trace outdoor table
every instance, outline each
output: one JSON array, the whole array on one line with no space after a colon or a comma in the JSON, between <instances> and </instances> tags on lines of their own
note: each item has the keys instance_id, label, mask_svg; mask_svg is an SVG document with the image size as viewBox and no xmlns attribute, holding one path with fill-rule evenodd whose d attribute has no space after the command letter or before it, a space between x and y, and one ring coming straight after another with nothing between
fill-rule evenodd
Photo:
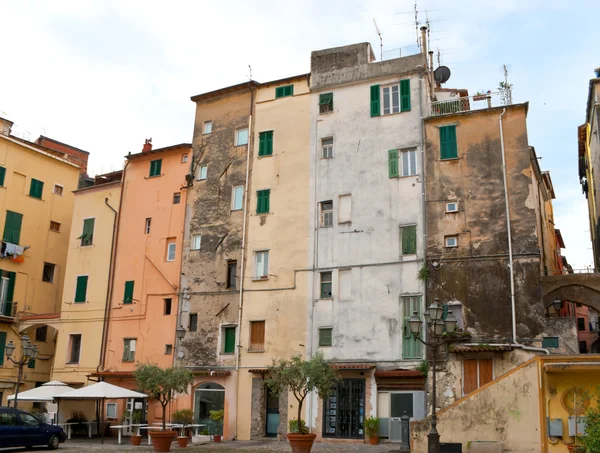
<instances>
[{"instance_id":1,"label":"outdoor table","mask_svg":"<svg viewBox=\"0 0 600 453\"><path fill-rule=\"evenodd\" d=\"M149 430L147 431L154 430L162 430L162 427L152 426L145 426L138 428L141 430ZM151 439L149 431L148 434L148 445L151 445Z\"/></svg>"},{"instance_id":2,"label":"outdoor table","mask_svg":"<svg viewBox=\"0 0 600 453\"><path fill-rule=\"evenodd\" d=\"M56 424L59 426L66 427L67 435L67 437L70 441L72 434L72 428L70 428L74 425L88 425L88 437L91 438L92 436L92 425L98 423L95 421L91 421L86 422L73 422L67 423L65 422Z\"/></svg>"},{"instance_id":3,"label":"outdoor table","mask_svg":"<svg viewBox=\"0 0 600 453\"><path fill-rule=\"evenodd\" d=\"M149 425L145 424L130 424L128 425L116 425L109 427L112 429L118 429L118 444L121 444L122 436L122 431L124 428L135 427L137 428L136 435L141 435L140 430Z\"/></svg>"},{"instance_id":4,"label":"outdoor table","mask_svg":"<svg viewBox=\"0 0 600 453\"><path fill-rule=\"evenodd\" d=\"M187 425L194 428L194 435L198 435L201 427L205 427L208 425L202 424L190 424L192 425Z\"/></svg>"}]
</instances>

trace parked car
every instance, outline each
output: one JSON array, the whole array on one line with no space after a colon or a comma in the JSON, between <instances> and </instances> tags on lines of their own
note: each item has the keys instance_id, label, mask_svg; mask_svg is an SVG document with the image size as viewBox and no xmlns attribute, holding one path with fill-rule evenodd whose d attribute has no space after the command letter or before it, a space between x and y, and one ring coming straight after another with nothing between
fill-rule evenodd
<instances>
[{"instance_id":1,"label":"parked car","mask_svg":"<svg viewBox=\"0 0 600 453\"><path fill-rule=\"evenodd\" d=\"M0 407L0 447L29 447L45 445L50 449L57 449L60 443L64 442L67 436L61 427L42 423L35 417L31 414L21 410L7 407Z\"/></svg>"}]
</instances>

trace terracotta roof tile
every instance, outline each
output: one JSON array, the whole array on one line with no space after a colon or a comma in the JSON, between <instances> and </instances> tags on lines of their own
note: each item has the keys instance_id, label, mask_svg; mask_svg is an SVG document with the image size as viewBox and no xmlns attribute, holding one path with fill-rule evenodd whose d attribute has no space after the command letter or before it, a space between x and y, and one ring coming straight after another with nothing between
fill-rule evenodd
<instances>
[{"instance_id":1,"label":"terracotta roof tile","mask_svg":"<svg viewBox=\"0 0 600 453\"><path fill-rule=\"evenodd\" d=\"M23 314L19 315L19 319L22 321L34 320L47 319L55 319L60 318L61 314L59 313L47 313L45 314Z\"/></svg>"},{"instance_id":2,"label":"terracotta roof tile","mask_svg":"<svg viewBox=\"0 0 600 453\"><path fill-rule=\"evenodd\" d=\"M353 370L357 370L362 369L360 370L376 368L376 364L367 363L334 363L330 366L335 369Z\"/></svg>"},{"instance_id":3,"label":"terracotta roof tile","mask_svg":"<svg viewBox=\"0 0 600 453\"><path fill-rule=\"evenodd\" d=\"M114 377L133 378L133 372L131 371L103 371L99 372L93 372L88 376L99 377Z\"/></svg>"},{"instance_id":4,"label":"terracotta roof tile","mask_svg":"<svg viewBox=\"0 0 600 453\"><path fill-rule=\"evenodd\" d=\"M512 348L509 346L478 346L476 347L455 347L450 349L449 351L455 353L461 353L482 352L503 352L512 351Z\"/></svg>"}]
</instances>

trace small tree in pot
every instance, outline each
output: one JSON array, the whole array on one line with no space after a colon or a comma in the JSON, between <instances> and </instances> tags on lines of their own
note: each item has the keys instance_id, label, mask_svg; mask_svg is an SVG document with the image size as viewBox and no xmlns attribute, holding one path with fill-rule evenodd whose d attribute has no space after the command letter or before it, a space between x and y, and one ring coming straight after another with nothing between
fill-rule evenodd
<instances>
[{"instance_id":1,"label":"small tree in pot","mask_svg":"<svg viewBox=\"0 0 600 453\"><path fill-rule=\"evenodd\" d=\"M175 437L176 433L171 430L167 431L166 424L166 410L167 406L177 394L187 393L189 387L193 381L193 376L191 372L180 367L164 369L154 364L138 364L134 373L139 389L153 399L157 400L162 405L162 430L149 433L152 439L155 452L169 452L171 443Z\"/></svg>"},{"instance_id":2,"label":"small tree in pot","mask_svg":"<svg viewBox=\"0 0 600 453\"><path fill-rule=\"evenodd\" d=\"M191 436L191 431L190 427L193 423L193 414L192 410L188 409L182 409L173 412L171 418L174 423L180 424L183 426L179 429L179 433L177 439L179 447L183 448L187 447L189 440Z\"/></svg>"},{"instance_id":3,"label":"small tree in pot","mask_svg":"<svg viewBox=\"0 0 600 453\"><path fill-rule=\"evenodd\" d=\"M223 433L224 413L223 409L216 411L209 411L209 415L210 419L214 426L213 437L214 442L221 442L221 440Z\"/></svg>"},{"instance_id":4,"label":"small tree in pot","mask_svg":"<svg viewBox=\"0 0 600 453\"><path fill-rule=\"evenodd\" d=\"M321 353L317 353L312 359L306 360L298 354L290 359L278 359L273 361L273 365L269 369L269 377L267 381L268 387L276 394L289 390L294 396L298 403L297 419L289 422L290 431L287 436L293 453L309 453L316 435L309 432L302 418L302 410L304 401L311 392L316 391L319 397L325 399L332 391L339 378L336 372L324 358Z\"/></svg>"}]
</instances>

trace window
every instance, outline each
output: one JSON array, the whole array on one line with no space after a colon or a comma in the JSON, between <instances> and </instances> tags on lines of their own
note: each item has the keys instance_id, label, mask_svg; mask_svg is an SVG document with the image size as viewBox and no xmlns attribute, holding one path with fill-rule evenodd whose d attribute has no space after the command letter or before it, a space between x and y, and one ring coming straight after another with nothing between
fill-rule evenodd
<instances>
[{"instance_id":1,"label":"window","mask_svg":"<svg viewBox=\"0 0 600 453\"><path fill-rule=\"evenodd\" d=\"M256 214L268 214L270 211L270 188L265 190L261 190L257 191L257 207Z\"/></svg>"},{"instance_id":2,"label":"window","mask_svg":"<svg viewBox=\"0 0 600 453\"><path fill-rule=\"evenodd\" d=\"M333 93L324 93L319 95L319 112L320 114L329 113L333 111Z\"/></svg>"},{"instance_id":3,"label":"window","mask_svg":"<svg viewBox=\"0 0 600 453\"><path fill-rule=\"evenodd\" d=\"M60 185L56 184L55 184L53 188L53 193L57 195L61 196L63 195L64 187Z\"/></svg>"},{"instance_id":4,"label":"window","mask_svg":"<svg viewBox=\"0 0 600 453\"><path fill-rule=\"evenodd\" d=\"M154 160L150 162L150 166L149 177L154 177L159 176L161 175L162 159L157 159L159 160Z\"/></svg>"},{"instance_id":5,"label":"window","mask_svg":"<svg viewBox=\"0 0 600 453\"><path fill-rule=\"evenodd\" d=\"M174 242L168 242L167 247L167 256L166 261L170 262L175 261L176 255L176 243Z\"/></svg>"},{"instance_id":6,"label":"window","mask_svg":"<svg viewBox=\"0 0 600 453\"><path fill-rule=\"evenodd\" d=\"M28 360L28 365L27 363L28 368L33 369L35 369L35 358L32 358Z\"/></svg>"},{"instance_id":7,"label":"window","mask_svg":"<svg viewBox=\"0 0 600 453\"><path fill-rule=\"evenodd\" d=\"M60 232L60 230L61 224L57 222L53 221L51 221L50 224L50 231L59 232Z\"/></svg>"},{"instance_id":8,"label":"window","mask_svg":"<svg viewBox=\"0 0 600 453\"><path fill-rule=\"evenodd\" d=\"M242 129L236 130L235 141L235 146L247 145L248 143L248 131L247 127Z\"/></svg>"},{"instance_id":9,"label":"window","mask_svg":"<svg viewBox=\"0 0 600 453\"><path fill-rule=\"evenodd\" d=\"M42 199L43 189L44 182L32 178L31 180L29 196L38 199Z\"/></svg>"},{"instance_id":10,"label":"window","mask_svg":"<svg viewBox=\"0 0 600 453\"><path fill-rule=\"evenodd\" d=\"M197 325L198 315L196 314L190 314L189 317L189 331L194 332L198 331L197 330Z\"/></svg>"},{"instance_id":11,"label":"window","mask_svg":"<svg viewBox=\"0 0 600 453\"><path fill-rule=\"evenodd\" d=\"M324 201L320 203L321 214L320 219L320 228L333 227L333 201Z\"/></svg>"},{"instance_id":12,"label":"window","mask_svg":"<svg viewBox=\"0 0 600 453\"><path fill-rule=\"evenodd\" d=\"M452 248L454 248L458 246L458 236L454 235L450 236L445 236L445 247Z\"/></svg>"},{"instance_id":13,"label":"window","mask_svg":"<svg viewBox=\"0 0 600 453\"><path fill-rule=\"evenodd\" d=\"M417 244L417 234L415 225L401 227L402 253L404 255L412 255L416 254Z\"/></svg>"},{"instance_id":14,"label":"window","mask_svg":"<svg viewBox=\"0 0 600 453\"><path fill-rule=\"evenodd\" d=\"M93 236L95 224L95 218L91 218L89 219L84 219L82 235L77 239L81 240L80 246L89 246L93 244Z\"/></svg>"},{"instance_id":15,"label":"window","mask_svg":"<svg viewBox=\"0 0 600 453\"><path fill-rule=\"evenodd\" d=\"M399 175L398 149L393 149L388 151L388 169L389 177L391 178L400 176Z\"/></svg>"},{"instance_id":16,"label":"window","mask_svg":"<svg viewBox=\"0 0 600 453\"><path fill-rule=\"evenodd\" d=\"M449 202L447 203L446 204L446 213L451 213L458 212L458 204L455 202Z\"/></svg>"},{"instance_id":17,"label":"window","mask_svg":"<svg viewBox=\"0 0 600 453\"><path fill-rule=\"evenodd\" d=\"M319 328L319 347L331 347L332 345L332 328Z\"/></svg>"},{"instance_id":18,"label":"window","mask_svg":"<svg viewBox=\"0 0 600 453\"><path fill-rule=\"evenodd\" d=\"M232 192L232 203L231 210L242 210L243 206L243 204L244 186L234 186Z\"/></svg>"},{"instance_id":19,"label":"window","mask_svg":"<svg viewBox=\"0 0 600 453\"><path fill-rule=\"evenodd\" d=\"M202 165L198 168L197 175L197 180L206 180L207 178L207 165Z\"/></svg>"},{"instance_id":20,"label":"window","mask_svg":"<svg viewBox=\"0 0 600 453\"><path fill-rule=\"evenodd\" d=\"M36 330L35 341L44 342L46 342L47 336L47 330L48 326L41 326L43 327L38 327Z\"/></svg>"},{"instance_id":21,"label":"window","mask_svg":"<svg viewBox=\"0 0 600 453\"><path fill-rule=\"evenodd\" d=\"M165 347L165 355L171 355L172 353L172 348L173 350L172 344L166 344Z\"/></svg>"},{"instance_id":22,"label":"window","mask_svg":"<svg viewBox=\"0 0 600 453\"><path fill-rule=\"evenodd\" d=\"M208 121L204 122L203 134L211 134L212 130L212 121Z\"/></svg>"},{"instance_id":23,"label":"window","mask_svg":"<svg viewBox=\"0 0 600 453\"><path fill-rule=\"evenodd\" d=\"M340 195L338 198L338 223L342 224L347 223L351 223L352 213L352 197L350 193L345 195Z\"/></svg>"},{"instance_id":24,"label":"window","mask_svg":"<svg viewBox=\"0 0 600 453\"><path fill-rule=\"evenodd\" d=\"M164 315L171 315L172 303L172 299L170 298L166 298L168 299L163 299L164 303Z\"/></svg>"},{"instance_id":25,"label":"window","mask_svg":"<svg viewBox=\"0 0 600 453\"><path fill-rule=\"evenodd\" d=\"M74 302L77 303L85 303L87 298L87 292L88 278L87 274L82 276L78 276L76 282L76 288Z\"/></svg>"},{"instance_id":26,"label":"window","mask_svg":"<svg viewBox=\"0 0 600 453\"><path fill-rule=\"evenodd\" d=\"M463 396L471 393L475 390L492 381L493 379L493 359L484 359L480 358L478 359L463 359Z\"/></svg>"},{"instance_id":27,"label":"window","mask_svg":"<svg viewBox=\"0 0 600 453\"><path fill-rule=\"evenodd\" d=\"M4 412L0 413L0 426L16 426L19 424L17 418L17 413L15 412Z\"/></svg>"},{"instance_id":28,"label":"window","mask_svg":"<svg viewBox=\"0 0 600 453\"><path fill-rule=\"evenodd\" d=\"M42 280L45 282L54 283L56 265L51 263L45 263L47 262L44 263Z\"/></svg>"},{"instance_id":29,"label":"window","mask_svg":"<svg viewBox=\"0 0 600 453\"><path fill-rule=\"evenodd\" d=\"M237 261L228 261L227 266L227 277L226 288L235 289L236 287Z\"/></svg>"},{"instance_id":30,"label":"window","mask_svg":"<svg viewBox=\"0 0 600 453\"><path fill-rule=\"evenodd\" d=\"M135 282L133 281L126 281L124 285L124 290L123 303L125 304L129 304L133 303L134 295L134 288Z\"/></svg>"},{"instance_id":31,"label":"window","mask_svg":"<svg viewBox=\"0 0 600 453\"><path fill-rule=\"evenodd\" d=\"M559 337L543 337L542 340L542 348L558 348L559 346Z\"/></svg>"},{"instance_id":32,"label":"window","mask_svg":"<svg viewBox=\"0 0 600 453\"><path fill-rule=\"evenodd\" d=\"M412 149L413 150L405 150L400 152L401 160L401 173L400 171L401 176L412 176L417 175L416 150Z\"/></svg>"},{"instance_id":33,"label":"window","mask_svg":"<svg viewBox=\"0 0 600 453\"><path fill-rule=\"evenodd\" d=\"M150 234L151 228L151 218L146 218L145 223L145 234Z\"/></svg>"},{"instance_id":34,"label":"window","mask_svg":"<svg viewBox=\"0 0 600 453\"><path fill-rule=\"evenodd\" d=\"M383 97L383 115L407 111L411 111L410 86L410 79L400 80L400 85L396 84L381 88L380 85L374 85L370 87L370 113L371 117L381 116L381 97Z\"/></svg>"},{"instance_id":35,"label":"window","mask_svg":"<svg viewBox=\"0 0 600 453\"><path fill-rule=\"evenodd\" d=\"M124 346L122 362L132 362L135 360L136 340L137 339L124 339Z\"/></svg>"},{"instance_id":36,"label":"window","mask_svg":"<svg viewBox=\"0 0 600 453\"><path fill-rule=\"evenodd\" d=\"M182 163L187 163L188 161L188 156L187 154L183 154L181 160Z\"/></svg>"},{"instance_id":37,"label":"window","mask_svg":"<svg viewBox=\"0 0 600 453\"><path fill-rule=\"evenodd\" d=\"M7 210L6 213L4 231L3 236L3 240L10 243L19 244L23 215L12 211Z\"/></svg>"},{"instance_id":38,"label":"window","mask_svg":"<svg viewBox=\"0 0 600 453\"><path fill-rule=\"evenodd\" d=\"M400 109L399 85L393 85L382 88L383 100L383 114L398 113Z\"/></svg>"},{"instance_id":39,"label":"window","mask_svg":"<svg viewBox=\"0 0 600 453\"><path fill-rule=\"evenodd\" d=\"M25 426L36 426L36 427L40 425L40 422L33 416L29 414L25 413L20 413L20 416L21 420Z\"/></svg>"},{"instance_id":40,"label":"window","mask_svg":"<svg viewBox=\"0 0 600 453\"><path fill-rule=\"evenodd\" d=\"M321 291L320 292L320 299L332 299L332 272L320 272L320 282L321 280L320 287Z\"/></svg>"},{"instance_id":41,"label":"window","mask_svg":"<svg viewBox=\"0 0 600 453\"><path fill-rule=\"evenodd\" d=\"M259 132L259 148L258 155L259 157L264 156L271 156L273 153L273 131Z\"/></svg>"},{"instance_id":42,"label":"window","mask_svg":"<svg viewBox=\"0 0 600 453\"><path fill-rule=\"evenodd\" d=\"M0 166L0 186L4 187L6 171L6 168Z\"/></svg>"},{"instance_id":43,"label":"window","mask_svg":"<svg viewBox=\"0 0 600 453\"><path fill-rule=\"evenodd\" d=\"M580 341L578 342L579 346L579 352L583 354L589 353L588 352L587 345L586 341Z\"/></svg>"},{"instance_id":44,"label":"window","mask_svg":"<svg viewBox=\"0 0 600 453\"><path fill-rule=\"evenodd\" d=\"M192 250L200 250L201 248L201 240L202 236L200 235L193 235L192 238Z\"/></svg>"},{"instance_id":45,"label":"window","mask_svg":"<svg viewBox=\"0 0 600 453\"><path fill-rule=\"evenodd\" d=\"M265 321L250 321L250 342L249 351L264 351L265 333Z\"/></svg>"},{"instance_id":46,"label":"window","mask_svg":"<svg viewBox=\"0 0 600 453\"><path fill-rule=\"evenodd\" d=\"M81 346L82 334L70 334L69 337L68 361L69 364L78 364L79 362Z\"/></svg>"},{"instance_id":47,"label":"window","mask_svg":"<svg viewBox=\"0 0 600 453\"><path fill-rule=\"evenodd\" d=\"M458 157L457 149L456 126L452 125L448 126L439 127L440 145L440 159L453 159Z\"/></svg>"},{"instance_id":48,"label":"window","mask_svg":"<svg viewBox=\"0 0 600 453\"><path fill-rule=\"evenodd\" d=\"M292 85L288 85L286 86L277 87L276 89L275 96L275 98L287 97L288 96L293 96L293 90L294 86Z\"/></svg>"},{"instance_id":49,"label":"window","mask_svg":"<svg viewBox=\"0 0 600 453\"><path fill-rule=\"evenodd\" d=\"M333 158L333 138L325 138L323 139L322 140L322 158L324 159L328 159Z\"/></svg>"},{"instance_id":50,"label":"window","mask_svg":"<svg viewBox=\"0 0 600 453\"><path fill-rule=\"evenodd\" d=\"M578 331L585 331L586 329L586 327L585 318L577 318L577 327Z\"/></svg>"},{"instance_id":51,"label":"window","mask_svg":"<svg viewBox=\"0 0 600 453\"><path fill-rule=\"evenodd\" d=\"M173 194L173 204L180 204L181 200L181 193L178 192Z\"/></svg>"},{"instance_id":52,"label":"window","mask_svg":"<svg viewBox=\"0 0 600 453\"><path fill-rule=\"evenodd\" d=\"M402 359L419 359L423 358L423 350L422 343L418 340L414 338L410 331L409 320L413 313L416 312L419 316L421 312L421 296L403 296L401 300L403 320L402 345Z\"/></svg>"},{"instance_id":53,"label":"window","mask_svg":"<svg viewBox=\"0 0 600 453\"><path fill-rule=\"evenodd\" d=\"M222 354L232 354L235 352L236 330L236 326L227 326L222 328ZM263 331L263 338L264 336L264 329Z\"/></svg>"},{"instance_id":54,"label":"window","mask_svg":"<svg viewBox=\"0 0 600 453\"><path fill-rule=\"evenodd\" d=\"M116 419L117 417L117 404L115 403L106 403L106 409L105 414L107 419Z\"/></svg>"},{"instance_id":55,"label":"window","mask_svg":"<svg viewBox=\"0 0 600 453\"><path fill-rule=\"evenodd\" d=\"M268 278L268 271L269 251L257 251L254 255L254 267L255 271L254 278L259 279L264 279Z\"/></svg>"}]
</instances>

